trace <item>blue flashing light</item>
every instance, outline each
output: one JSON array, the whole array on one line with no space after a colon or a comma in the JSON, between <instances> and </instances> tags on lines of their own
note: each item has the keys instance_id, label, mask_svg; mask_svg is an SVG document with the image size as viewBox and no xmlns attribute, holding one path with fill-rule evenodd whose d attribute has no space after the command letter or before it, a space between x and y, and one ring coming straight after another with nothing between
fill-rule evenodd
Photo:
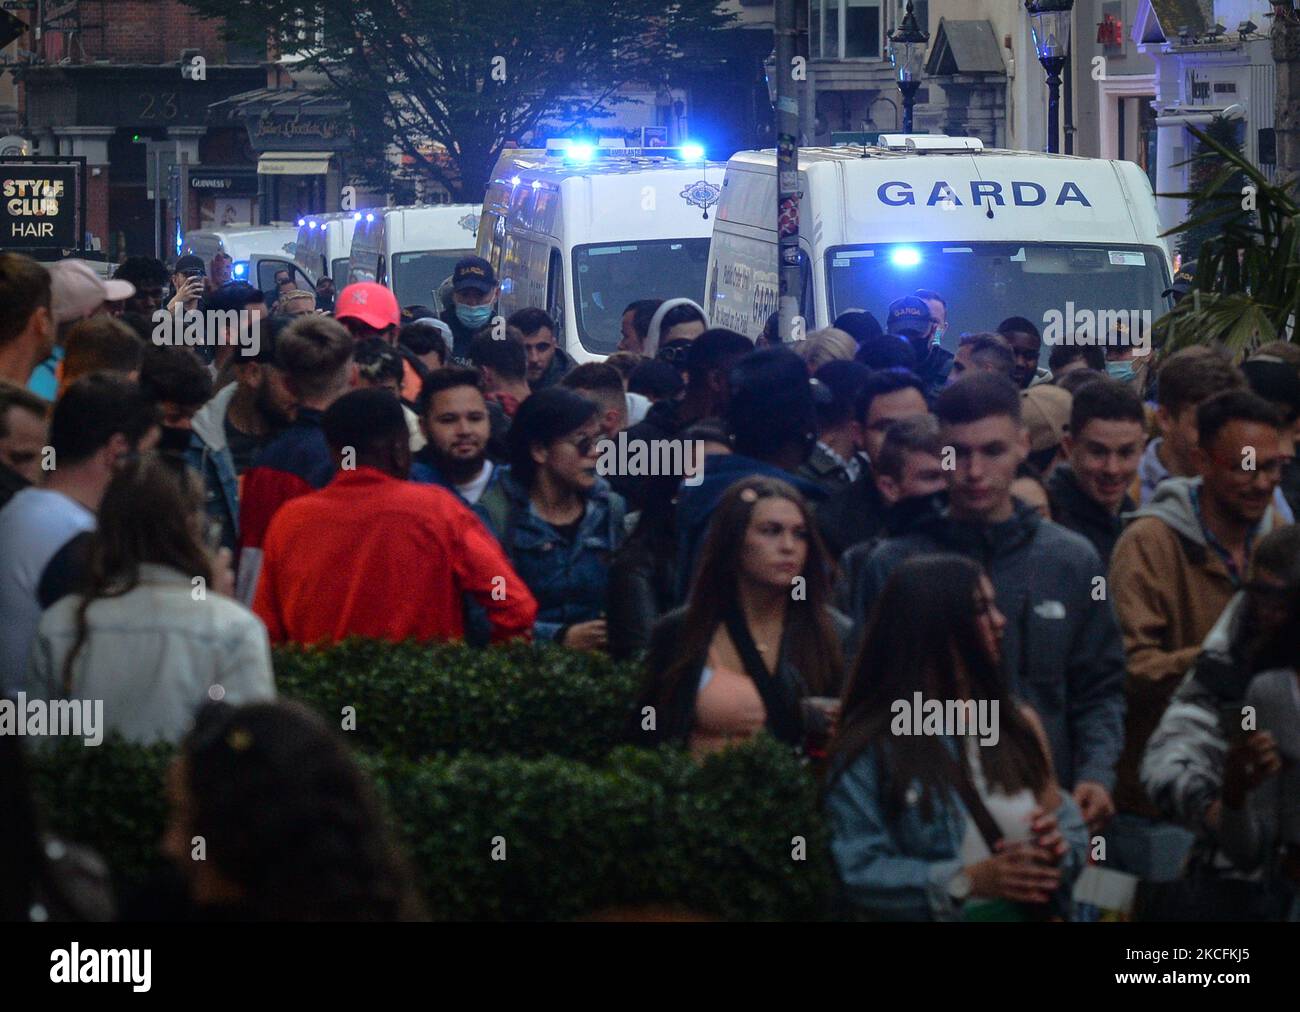
<instances>
[{"instance_id":1,"label":"blue flashing light","mask_svg":"<svg viewBox=\"0 0 1300 1012\"><path fill-rule=\"evenodd\" d=\"M693 142L688 142L680 145L680 154L683 159L689 161L702 161L705 157L705 149L703 145Z\"/></svg>"},{"instance_id":2,"label":"blue flashing light","mask_svg":"<svg viewBox=\"0 0 1300 1012\"><path fill-rule=\"evenodd\" d=\"M313 220L309 222L309 228L313 230L317 228L319 224Z\"/></svg>"},{"instance_id":3,"label":"blue flashing light","mask_svg":"<svg viewBox=\"0 0 1300 1012\"><path fill-rule=\"evenodd\" d=\"M364 219L368 222L374 222L374 213L367 213Z\"/></svg>"},{"instance_id":4,"label":"blue flashing light","mask_svg":"<svg viewBox=\"0 0 1300 1012\"><path fill-rule=\"evenodd\" d=\"M354 220L361 220L362 216L362 212L356 211L353 216Z\"/></svg>"},{"instance_id":5,"label":"blue flashing light","mask_svg":"<svg viewBox=\"0 0 1300 1012\"><path fill-rule=\"evenodd\" d=\"M512 186L518 186L521 181L520 176L516 175L510 178L510 182Z\"/></svg>"},{"instance_id":6,"label":"blue flashing light","mask_svg":"<svg viewBox=\"0 0 1300 1012\"><path fill-rule=\"evenodd\" d=\"M541 184L540 180L534 180L531 184L532 189L536 190L541 188Z\"/></svg>"},{"instance_id":7,"label":"blue flashing light","mask_svg":"<svg viewBox=\"0 0 1300 1012\"><path fill-rule=\"evenodd\" d=\"M242 261L234 264L232 272L233 276L239 278L246 277L248 270L248 262Z\"/></svg>"},{"instance_id":8,"label":"blue flashing light","mask_svg":"<svg viewBox=\"0 0 1300 1012\"><path fill-rule=\"evenodd\" d=\"M298 226L300 227L306 224L306 220L302 218L300 218L297 222Z\"/></svg>"},{"instance_id":9,"label":"blue flashing light","mask_svg":"<svg viewBox=\"0 0 1300 1012\"><path fill-rule=\"evenodd\" d=\"M569 160L583 163L590 162L594 156L594 146L589 143L575 143L569 147L567 154Z\"/></svg>"},{"instance_id":10,"label":"blue flashing light","mask_svg":"<svg viewBox=\"0 0 1300 1012\"><path fill-rule=\"evenodd\" d=\"M918 266L921 262L921 256L920 251L912 247L898 247L891 251L890 258L893 265L897 267L908 268Z\"/></svg>"}]
</instances>

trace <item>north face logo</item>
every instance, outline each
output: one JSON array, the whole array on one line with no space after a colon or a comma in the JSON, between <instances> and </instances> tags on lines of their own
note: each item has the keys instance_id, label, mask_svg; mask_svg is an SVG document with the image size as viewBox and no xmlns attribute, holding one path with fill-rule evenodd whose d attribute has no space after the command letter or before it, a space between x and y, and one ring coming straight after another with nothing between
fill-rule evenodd
<instances>
[{"instance_id":1,"label":"north face logo","mask_svg":"<svg viewBox=\"0 0 1300 1012\"><path fill-rule=\"evenodd\" d=\"M1052 620L1060 620L1066 618L1066 611L1064 606L1061 602L1053 600L1048 600L1035 605L1033 609L1035 614L1042 618Z\"/></svg>"}]
</instances>

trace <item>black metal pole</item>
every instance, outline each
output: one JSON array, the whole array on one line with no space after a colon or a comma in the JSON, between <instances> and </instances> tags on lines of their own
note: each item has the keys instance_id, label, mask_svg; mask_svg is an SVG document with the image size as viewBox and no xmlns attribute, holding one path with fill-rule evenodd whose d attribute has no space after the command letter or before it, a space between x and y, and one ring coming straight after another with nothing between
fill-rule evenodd
<instances>
[{"instance_id":1,"label":"black metal pole","mask_svg":"<svg viewBox=\"0 0 1300 1012\"><path fill-rule=\"evenodd\" d=\"M1047 82L1049 89L1048 153L1060 153L1059 127L1060 123L1060 92L1062 81L1061 74L1064 64L1064 57L1052 57L1042 59L1042 64L1047 74Z\"/></svg>"},{"instance_id":2,"label":"black metal pole","mask_svg":"<svg viewBox=\"0 0 1300 1012\"><path fill-rule=\"evenodd\" d=\"M918 81L899 82L900 91L902 92L904 106L903 115L903 133L908 134L914 133L914 110L915 98L920 85Z\"/></svg>"},{"instance_id":3,"label":"black metal pole","mask_svg":"<svg viewBox=\"0 0 1300 1012\"><path fill-rule=\"evenodd\" d=\"M800 314L801 272L799 257L799 219L798 152L800 133L800 117L799 96L792 73L798 38L796 0L777 0L774 10L775 32L776 122L778 253L778 323L781 342L788 343L794 339L796 317Z\"/></svg>"}]
</instances>

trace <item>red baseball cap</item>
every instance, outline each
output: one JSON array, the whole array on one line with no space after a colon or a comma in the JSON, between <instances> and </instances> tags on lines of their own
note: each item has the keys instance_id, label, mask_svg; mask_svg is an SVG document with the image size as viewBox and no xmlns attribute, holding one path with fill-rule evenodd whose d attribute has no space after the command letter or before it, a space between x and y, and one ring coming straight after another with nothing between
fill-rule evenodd
<instances>
[{"instance_id":1,"label":"red baseball cap","mask_svg":"<svg viewBox=\"0 0 1300 1012\"><path fill-rule=\"evenodd\" d=\"M338 295L335 304L334 315L337 320L353 318L377 330L384 330L391 326L400 326L400 310L395 295L383 285L373 282L359 282L345 287Z\"/></svg>"}]
</instances>

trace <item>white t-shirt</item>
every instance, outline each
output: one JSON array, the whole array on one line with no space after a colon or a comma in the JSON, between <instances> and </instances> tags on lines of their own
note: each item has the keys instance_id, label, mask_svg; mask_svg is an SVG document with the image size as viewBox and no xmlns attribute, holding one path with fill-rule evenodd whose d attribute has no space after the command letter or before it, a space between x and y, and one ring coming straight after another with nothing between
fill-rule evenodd
<instances>
[{"instance_id":1,"label":"white t-shirt","mask_svg":"<svg viewBox=\"0 0 1300 1012\"><path fill-rule=\"evenodd\" d=\"M460 495L471 505L475 504L479 501L491 478L494 468L492 461L485 460L479 476L465 484L459 484L455 486Z\"/></svg>"},{"instance_id":2,"label":"white t-shirt","mask_svg":"<svg viewBox=\"0 0 1300 1012\"><path fill-rule=\"evenodd\" d=\"M41 488L27 488L17 492L0 513L0 613L0 693L12 695L23 688L30 646L41 616L37 592L42 573L52 557L73 537L96 527L96 514L63 493Z\"/></svg>"}]
</instances>

